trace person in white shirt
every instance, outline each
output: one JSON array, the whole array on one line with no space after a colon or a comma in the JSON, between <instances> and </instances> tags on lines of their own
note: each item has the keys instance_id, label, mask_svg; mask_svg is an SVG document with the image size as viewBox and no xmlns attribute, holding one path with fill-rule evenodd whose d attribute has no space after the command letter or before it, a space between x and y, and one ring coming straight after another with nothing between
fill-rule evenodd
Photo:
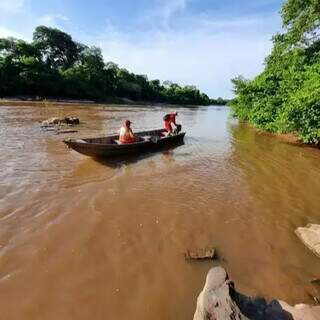
<instances>
[{"instance_id":1,"label":"person in white shirt","mask_svg":"<svg viewBox=\"0 0 320 320\"><path fill-rule=\"evenodd\" d=\"M120 131L119 140L121 144L133 143L138 141L138 138L134 136L133 132L131 128L131 121L127 120L126 120L124 124L121 128Z\"/></svg>"}]
</instances>

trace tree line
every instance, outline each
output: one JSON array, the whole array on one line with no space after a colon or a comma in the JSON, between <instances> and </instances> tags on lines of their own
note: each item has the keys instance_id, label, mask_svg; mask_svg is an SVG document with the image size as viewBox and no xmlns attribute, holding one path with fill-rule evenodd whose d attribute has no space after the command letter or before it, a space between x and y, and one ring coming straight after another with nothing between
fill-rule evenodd
<instances>
[{"instance_id":1,"label":"tree line","mask_svg":"<svg viewBox=\"0 0 320 320\"><path fill-rule=\"evenodd\" d=\"M247 121L262 129L278 133L296 133L304 143L320 144L320 0L287 0L281 10L284 32L277 34L273 37L273 49L271 54L266 58L264 71L251 81L238 77L232 80L236 97L231 103L234 114L239 118Z\"/></svg>"},{"instance_id":2,"label":"tree line","mask_svg":"<svg viewBox=\"0 0 320 320\"><path fill-rule=\"evenodd\" d=\"M147 76L132 73L112 62L105 63L100 47L88 46L74 41L70 35L57 29L44 26L39 26L34 30L33 39L31 43L16 38L0 38L0 97L11 96L27 96L45 98L51 97L56 98L85 99L97 101L105 101L113 97L128 98L137 101L164 102L176 104L207 105L214 103L223 104L227 102L221 98L212 101L206 94L201 92L194 86L181 86L168 80L162 83L158 80L148 80Z\"/></svg>"}]
</instances>

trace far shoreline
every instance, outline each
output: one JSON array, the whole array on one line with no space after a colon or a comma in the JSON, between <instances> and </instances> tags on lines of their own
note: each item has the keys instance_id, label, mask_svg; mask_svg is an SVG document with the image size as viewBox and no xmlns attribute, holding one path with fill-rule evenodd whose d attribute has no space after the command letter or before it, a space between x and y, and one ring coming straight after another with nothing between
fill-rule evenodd
<instances>
[{"instance_id":1,"label":"far shoreline","mask_svg":"<svg viewBox=\"0 0 320 320\"><path fill-rule=\"evenodd\" d=\"M171 106L175 108L184 107L190 108L205 107L213 106L224 107L228 107L227 104L221 105L212 104L208 105L201 105L179 104L174 104L165 102L145 101L137 101L126 98L121 98L117 97L108 99L109 100L99 102L91 100L85 100L57 98L38 100L40 99L29 98L9 97L4 98L0 98L0 106L21 106L44 105L68 105L75 106L79 105L90 106L120 105L128 105L133 106L137 105L148 106L146 105L155 106Z\"/></svg>"}]
</instances>

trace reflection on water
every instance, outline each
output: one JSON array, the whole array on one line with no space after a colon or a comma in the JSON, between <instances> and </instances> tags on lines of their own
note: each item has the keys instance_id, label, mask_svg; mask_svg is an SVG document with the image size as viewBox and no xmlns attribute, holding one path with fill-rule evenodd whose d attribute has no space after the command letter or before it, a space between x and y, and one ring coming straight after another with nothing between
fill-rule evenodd
<instances>
[{"instance_id":1,"label":"reflection on water","mask_svg":"<svg viewBox=\"0 0 320 320\"><path fill-rule=\"evenodd\" d=\"M162 159L167 160L174 160L174 149L184 145L184 142L180 143L177 143L170 146L164 146L163 148L140 154L140 153L135 154L123 155L118 157L106 158L96 158L95 161L107 166L116 168L127 165L136 163L145 159L152 158L155 154L155 152L160 153L163 155Z\"/></svg>"},{"instance_id":2,"label":"reflection on water","mask_svg":"<svg viewBox=\"0 0 320 320\"><path fill-rule=\"evenodd\" d=\"M228 109L219 107L179 108L179 121L187 132L184 145L168 150L121 160L93 160L68 149L61 141L64 137L40 131L38 122L50 116L78 116L83 122L71 137L95 137L116 132L126 118L132 119L134 131L161 128L163 115L172 109L155 106L75 106L35 107L0 107L0 299L1 316L5 319L127 319L129 313L131 319L191 319L194 311L196 299L211 263L186 263L182 255L185 250L212 245L216 247L224 265L235 280L239 288L249 294L257 294L284 299L292 303L311 302L306 285L311 278L319 277L320 261L304 247L294 235L295 228L310 223L320 223L320 155L318 150L289 145L259 133L229 118Z\"/></svg>"}]
</instances>

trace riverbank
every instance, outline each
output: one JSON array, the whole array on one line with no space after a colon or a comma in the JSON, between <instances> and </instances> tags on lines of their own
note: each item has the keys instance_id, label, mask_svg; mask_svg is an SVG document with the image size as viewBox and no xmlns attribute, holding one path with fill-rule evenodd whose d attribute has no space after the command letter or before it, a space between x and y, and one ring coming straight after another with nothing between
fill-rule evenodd
<instances>
[{"instance_id":1,"label":"riverbank","mask_svg":"<svg viewBox=\"0 0 320 320\"><path fill-rule=\"evenodd\" d=\"M277 139L286 143L302 147L309 147L313 148L320 149L320 144L316 144L306 143L302 142L298 135L294 133L282 133L284 134L278 133L274 133L266 131L259 131L266 135L274 137Z\"/></svg>"},{"instance_id":2,"label":"riverbank","mask_svg":"<svg viewBox=\"0 0 320 320\"><path fill-rule=\"evenodd\" d=\"M268 131L263 130L256 127L252 124L249 123L245 121L239 121L242 123L249 126L255 130L259 135L261 135L274 138L285 143L302 147L309 147L317 149L320 149L320 144L316 144L306 143L302 142L297 133L275 133Z\"/></svg>"}]
</instances>

